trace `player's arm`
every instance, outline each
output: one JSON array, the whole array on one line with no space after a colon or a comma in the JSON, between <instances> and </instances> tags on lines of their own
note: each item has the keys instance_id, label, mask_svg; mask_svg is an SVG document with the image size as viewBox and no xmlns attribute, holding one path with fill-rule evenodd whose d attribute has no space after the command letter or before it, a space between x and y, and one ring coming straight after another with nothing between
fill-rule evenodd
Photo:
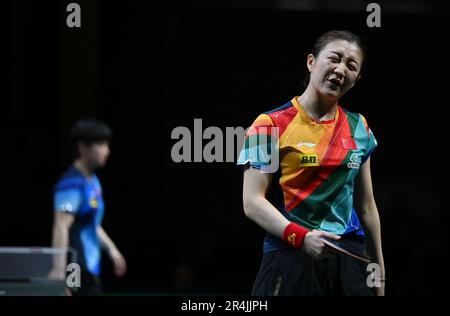
<instances>
[{"instance_id":1,"label":"player's arm","mask_svg":"<svg viewBox=\"0 0 450 316\"><path fill-rule=\"evenodd\" d=\"M361 169L357 178L357 188L355 197L356 197L355 201L356 205L355 209L364 229L366 237L366 244L368 253L374 260L374 261L380 265L381 278L385 278L385 273L384 260L382 251L381 232L381 228L379 215L373 192L370 167L370 156L364 164L362 164ZM382 289L378 289L378 294L384 294L384 285Z\"/></svg>"},{"instance_id":2,"label":"player's arm","mask_svg":"<svg viewBox=\"0 0 450 316\"><path fill-rule=\"evenodd\" d=\"M319 259L326 256L326 249L324 244L320 239L321 235L336 239L340 237L324 232L315 230L311 232L300 226L291 222L287 219L266 199L266 195L272 180L272 175L268 173L263 173L256 169L249 167L244 171L243 198L244 211L247 217L256 223L261 227L273 235L298 248L302 246L308 254L314 258Z\"/></svg>"},{"instance_id":3,"label":"player's arm","mask_svg":"<svg viewBox=\"0 0 450 316\"><path fill-rule=\"evenodd\" d=\"M125 259L112 240L108 235L101 225L97 225L97 234L100 241L101 247L107 252L111 259L113 263L116 276L121 277L126 273L127 268Z\"/></svg>"},{"instance_id":4,"label":"player's arm","mask_svg":"<svg viewBox=\"0 0 450 316\"><path fill-rule=\"evenodd\" d=\"M52 233L52 247L57 248L68 248L69 242L69 232L70 228L74 221L74 216L68 212L60 211L54 211L54 221ZM53 268L49 275L49 278L60 279L64 279L66 270L67 262L67 254L68 253L64 252L61 254L54 255Z\"/></svg>"},{"instance_id":5,"label":"player's arm","mask_svg":"<svg viewBox=\"0 0 450 316\"><path fill-rule=\"evenodd\" d=\"M275 236L282 238L285 227L290 223L265 197L270 185L272 178L272 174L260 172L260 171L253 168L247 168L244 172L243 195L243 199L244 211L247 217L264 229Z\"/></svg>"}]
</instances>

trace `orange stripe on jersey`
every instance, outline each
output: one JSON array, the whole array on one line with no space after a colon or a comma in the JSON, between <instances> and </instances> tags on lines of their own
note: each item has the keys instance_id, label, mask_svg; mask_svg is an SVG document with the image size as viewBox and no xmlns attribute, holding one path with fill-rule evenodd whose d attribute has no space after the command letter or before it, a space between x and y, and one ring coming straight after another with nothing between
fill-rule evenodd
<instances>
[{"instance_id":1,"label":"orange stripe on jersey","mask_svg":"<svg viewBox=\"0 0 450 316\"><path fill-rule=\"evenodd\" d=\"M314 191L340 164L347 154L347 150L342 147L340 143L342 137L351 137L349 126L347 123L347 118L342 109L338 106L339 112L339 118L334 130L330 144L320 163L321 168L305 168L304 175L302 182L301 189L298 189L290 194L290 198L285 198L286 211L290 211L294 208Z\"/></svg>"},{"instance_id":2,"label":"orange stripe on jersey","mask_svg":"<svg viewBox=\"0 0 450 316\"><path fill-rule=\"evenodd\" d=\"M279 183L283 190L285 205L288 205L290 201L296 197L299 188L303 187L315 171L316 167L302 168L299 163L299 156L305 154L311 154L318 157L320 163L325 154L335 129L335 123L339 118L339 110L336 109L335 119L329 121L332 123L320 124L313 122L296 100L296 97L292 101L293 106L298 110L298 114L287 128L280 141L283 146L280 153L281 175Z\"/></svg>"},{"instance_id":3,"label":"orange stripe on jersey","mask_svg":"<svg viewBox=\"0 0 450 316\"><path fill-rule=\"evenodd\" d=\"M325 154L334 131L334 125L322 126L317 125L317 130L312 133L311 128L306 128L305 127L301 138L304 143L316 144L312 149L307 146L297 146L298 151L289 151L289 153L284 156L282 151L281 153L282 174L280 178L280 184L285 194L285 205L296 196L298 189L292 189L303 187L317 168L303 168L298 164L299 153L312 153L317 154L320 163ZM293 124L293 128L298 129L309 122L302 122L298 124ZM285 143L289 141L287 136L291 135L287 130L285 138L280 139L280 142ZM299 144L292 144L291 146Z\"/></svg>"}]
</instances>

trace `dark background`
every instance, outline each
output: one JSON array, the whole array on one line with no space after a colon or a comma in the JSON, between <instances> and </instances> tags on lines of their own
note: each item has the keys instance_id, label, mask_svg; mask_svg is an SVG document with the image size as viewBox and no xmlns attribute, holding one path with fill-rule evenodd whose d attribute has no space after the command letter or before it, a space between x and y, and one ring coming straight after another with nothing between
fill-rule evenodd
<instances>
[{"instance_id":1,"label":"dark background","mask_svg":"<svg viewBox=\"0 0 450 316\"><path fill-rule=\"evenodd\" d=\"M115 279L106 255L103 262L103 278L107 294L249 294L260 263L264 232L244 216L241 199L242 173L233 163L174 163L171 159L171 130L180 125L193 130L194 117L203 119L203 127L249 126L258 114L279 106L301 93L307 55L315 39L329 29L348 29L366 38L367 54L366 66L362 81L339 102L350 110L364 114L380 144L372 157L372 174L375 194L382 222L384 251L388 282L386 292L390 295L442 294L445 290L447 245L445 225L448 221L448 164L447 149L448 119L444 113L447 109L450 58L446 45L450 37L449 6L445 2L415 1L381 1L382 28L368 28L366 22L368 1L192 1L78 1L82 10L82 29L70 29L65 25L67 1L47 0L13 0L1 3L1 68L2 72L0 141L1 147L0 246L50 246L52 220L52 185L71 162L67 139L70 127L78 119L91 116L106 120L115 132L109 164L98 173L103 185L106 208L104 227L127 258L129 272L123 280Z\"/></svg>"}]
</instances>

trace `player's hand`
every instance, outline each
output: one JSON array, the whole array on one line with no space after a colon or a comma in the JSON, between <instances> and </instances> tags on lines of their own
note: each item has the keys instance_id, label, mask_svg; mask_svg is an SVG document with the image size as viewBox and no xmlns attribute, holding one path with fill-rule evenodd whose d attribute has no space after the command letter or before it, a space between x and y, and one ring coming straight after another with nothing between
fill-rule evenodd
<instances>
[{"instance_id":1,"label":"player's hand","mask_svg":"<svg viewBox=\"0 0 450 316\"><path fill-rule=\"evenodd\" d=\"M333 252L330 250L328 248L320 239L322 236L331 238L337 240L341 237L327 232L316 230L311 231L313 232L308 232L305 236L302 244L302 248L312 257L317 260L320 260L332 256Z\"/></svg>"},{"instance_id":2,"label":"player's hand","mask_svg":"<svg viewBox=\"0 0 450 316\"><path fill-rule=\"evenodd\" d=\"M55 267L51 269L52 270L48 273L47 277L49 280L56 281L65 280L66 276L66 272L63 268L59 267Z\"/></svg>"},{"instance_id":3,"label":"player's hand","mask_svg":"<svg viewBox=\"0 0 450 316\"><path fill-rule=\"evenodd\" d=\"M114 267L114 272L116 276L120 278L124 276L127 270L127 267L125 259L118 249L115 248L110 251L109 255L113 263Z\"/></svg>"}]
</instances>

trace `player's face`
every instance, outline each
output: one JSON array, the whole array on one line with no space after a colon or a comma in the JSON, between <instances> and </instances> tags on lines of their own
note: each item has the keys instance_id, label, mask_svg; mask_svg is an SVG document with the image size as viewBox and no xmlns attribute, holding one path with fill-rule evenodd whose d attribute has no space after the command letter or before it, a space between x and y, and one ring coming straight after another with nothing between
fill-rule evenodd
<instances>
[{"instance_id":1,"label":"player's face","mask_svg":"<svg viewBox=\"0 0 450 316\"><path fill-rule=\"evenodd\" d=\"M363 60L363 56L360 48L356 43L352 43L342 40L336 40L328 43L316 57L312 55L308 55L308 67L311 73L310 82L315 89L323 96L334 98L336 100L343 96L346 92L352 88L358 79Z\"/></svg>"},{"instance_id":2,"label":"player's face","mask_svg":"<svg viewBox=\"0 0 450 316\"><path fill-rule=\"evenodd\" d=\"M109 143L105 141L103 142L96 142L89 145L86 151L86 157L92 167L93 166L94 168L98 167L102 167L106 165L107 160L110 153Z\"/></svg>"}]
</instances>

